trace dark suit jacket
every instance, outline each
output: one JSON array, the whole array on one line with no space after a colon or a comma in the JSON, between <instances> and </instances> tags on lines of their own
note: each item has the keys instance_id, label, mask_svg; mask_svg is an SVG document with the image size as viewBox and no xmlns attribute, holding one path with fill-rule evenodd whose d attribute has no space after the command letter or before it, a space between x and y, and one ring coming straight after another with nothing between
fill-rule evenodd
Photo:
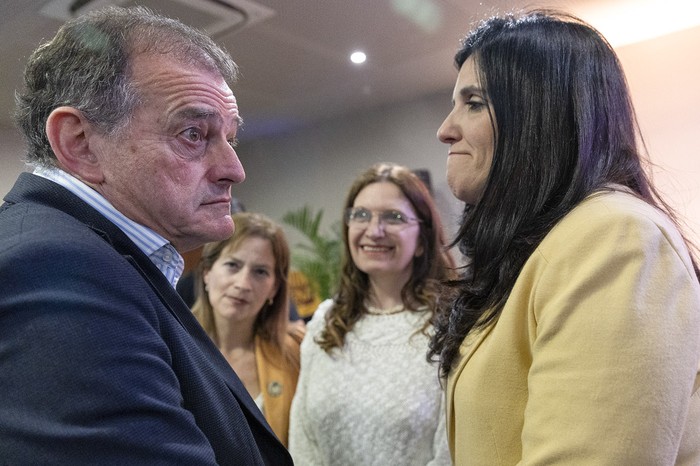
<instances>
[{"instance_id":1,"label":"dark suit jacket","mask_svg":"<svg viewBox=\"0 0 700 466\"><path fill-rule=\"evenodd\" d=\"M292 465L292 459L274 434L235 373L196 321L191 312L154 264L113 224L65 188L45 179L26 173L21 175L0 209L0 393L0 464L179 464Z\"/></svg>"}]
</instances>

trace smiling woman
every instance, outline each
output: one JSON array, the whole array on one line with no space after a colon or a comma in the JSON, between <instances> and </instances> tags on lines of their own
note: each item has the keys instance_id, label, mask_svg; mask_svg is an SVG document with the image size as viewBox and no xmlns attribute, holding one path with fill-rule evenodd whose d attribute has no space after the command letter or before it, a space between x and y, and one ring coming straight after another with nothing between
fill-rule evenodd
<instances>
[{"instance_id":1,"label":"smiling woman","mask_svg":"<svg viewBox=\"0 0 700 466\"><path fill-rule=\"evenodd\" d=\"M449 465L450 461L447 447L442 389L438 381L436 367L427 362L428 335L438 302L438 281L450 276L451 260L445 251L441 222L430 194L424 183L406 167L381 162L357 177L350 189L345 203L344 254L338 291L334 298L321 303L308 325L308 332L302 344L302 369L290 419L290 450L297 464L349 465L354 464Z\"/></svg>"}]
</instances>

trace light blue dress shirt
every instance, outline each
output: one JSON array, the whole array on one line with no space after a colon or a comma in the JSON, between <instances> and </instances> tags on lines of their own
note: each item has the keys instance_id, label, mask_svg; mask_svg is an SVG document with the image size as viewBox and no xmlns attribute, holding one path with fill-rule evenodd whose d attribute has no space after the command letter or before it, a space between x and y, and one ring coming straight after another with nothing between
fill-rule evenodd
<instances>
[{"instance_id":1,"label":"light blue dress shirt","mask_svg":"<svg viewBox=\"0 0 700 466\"><path fill-rule=\"evenodd\" d=\"M164 275L174 288L184 269L184 259L175 249L170 242L149 228L135 222L118 211L111 203L95 190L63 170L55 168L36 167L33 173L38 176L48 179L66 188L99 212L125 233L136 245L140 250L144 252Z\"/></svg>"}]
</instances>

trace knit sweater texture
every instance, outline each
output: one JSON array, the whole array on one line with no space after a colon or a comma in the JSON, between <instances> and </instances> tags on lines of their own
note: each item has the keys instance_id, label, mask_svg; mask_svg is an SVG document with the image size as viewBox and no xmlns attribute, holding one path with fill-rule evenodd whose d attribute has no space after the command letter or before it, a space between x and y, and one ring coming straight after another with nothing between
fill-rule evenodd
<instances>
[{"instance_id":1,"label":"knit sweater texture","mask_svg":"<svg viewBox=\"0 0 700 466\"><path fill-rule=\"evenodd\" d=\"M334 304L331 299L321 304L308 325L306 335L301 346L301 372L291 412L289 447L296 464L307 466L394 465L451 465L446 438L445 422L444 393L440 385L436 366L427 362L428 337L421 332L429 313L406 311L385 315L364 315L347 335L342 351L336 348L329 356L314 340L324 328L326 314Z\"/></svg>"}]
</instances>

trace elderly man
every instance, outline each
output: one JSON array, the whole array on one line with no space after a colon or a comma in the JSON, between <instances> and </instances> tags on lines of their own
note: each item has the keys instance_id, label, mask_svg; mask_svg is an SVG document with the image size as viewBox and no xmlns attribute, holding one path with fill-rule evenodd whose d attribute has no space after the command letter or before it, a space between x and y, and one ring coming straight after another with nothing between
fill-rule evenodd
<instances>
[{"instance_id":1,"label":"elderly man","mask_svg":"<svg viewBox=\"0 0 700 466\"><path fill-rule=\"evenodd\" d=\"M230 366L205 334L174 289L184 264L180 253L231 235L235 229L230 215L231 185L243 181L245 174L234 148L241 117L231 87L237 76L236 63L207 36L184 25L142 9L107 8L67 22L52 40L38 48L30 57L25 74L25 88L18 96L17 121L28 142L28 159L36 169L20 176L0 209L0 405L0 461L4 464L291 464L291 460Z\"/></svg>"}]
</instances>

